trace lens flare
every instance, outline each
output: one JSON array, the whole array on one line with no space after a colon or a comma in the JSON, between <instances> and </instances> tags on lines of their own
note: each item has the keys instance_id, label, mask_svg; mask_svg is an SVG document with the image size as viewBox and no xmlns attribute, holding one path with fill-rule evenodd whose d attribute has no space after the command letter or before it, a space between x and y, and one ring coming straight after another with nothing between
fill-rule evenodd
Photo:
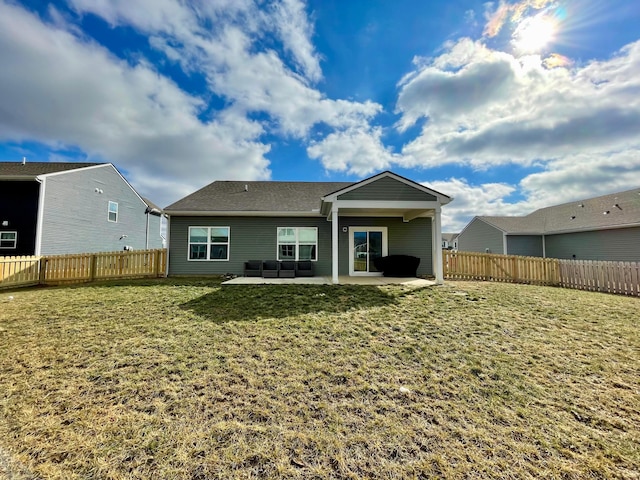
<instances>
[{"instance_id":1,"label":"lens flare","mask_svg":"<svg viewBox=\"0 0 640 480\"><path fill-rule=\"evenodd\" d=\"M540 14L533 17L523 19L515 30L512 37L512 41L516 49L521 53L527 54L540 53L549 44L554 40L557 30L557 23L554 18L546 14Z\"/></svg>"}]
</instances>

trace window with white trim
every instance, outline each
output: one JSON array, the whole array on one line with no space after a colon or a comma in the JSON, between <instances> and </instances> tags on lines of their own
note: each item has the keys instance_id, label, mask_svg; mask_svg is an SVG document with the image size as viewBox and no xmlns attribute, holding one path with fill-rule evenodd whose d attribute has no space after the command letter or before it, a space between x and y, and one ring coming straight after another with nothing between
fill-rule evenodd
<instances>
[{"instance_id":1,"label":"window with white trim","mask_svg":"<svg viewBox=\"0 0 640 480\"><path fill-rule=\"evenodd\" d=\"M229 249L230 227L216 227L189 227L188 259L194 261L229 261Z\"/></svg>"},{"instance_id":2,"label":"window with white trim","mask_svg":"<svg viewBox=\"0 0 640 480\"><path fill-rule=\"evenodd\" d=\"M17 231L6 231L4 232L0 232L0 248L5 249L15 249L17 246Z\"/></svg>"},{"instance_id":3,"label":"window with white trim","mask_svg":"<svg viewBox=\"0 0 640 480\"><path fill-rule=\"evenodd\" d=\"M111 222L117 222L118 216L118 204L117 202L109 201L108 204L108 221Z\"/></svg>"},{"instance_id":4,"label":"window with white trim","mask_svg":"<svg viewBox=\"0 0 640 480\"><path fill-rule=\"evenodd\" d=\"M277 259L281 261L286 260L308 260L317 261L317 240L318 236L317 227L277 227Z\"/></svg>"}]
</instances>

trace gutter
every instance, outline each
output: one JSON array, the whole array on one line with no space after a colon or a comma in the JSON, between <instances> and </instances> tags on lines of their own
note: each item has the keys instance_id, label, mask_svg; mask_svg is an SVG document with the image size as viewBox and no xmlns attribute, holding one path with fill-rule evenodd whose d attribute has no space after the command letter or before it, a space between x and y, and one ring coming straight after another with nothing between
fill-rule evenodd
<instances>
[{"instance_id":1,"label":"gutter","mask_svg":"<svg viewBox=\"0 0 640 480\"><path fill-rule=\"evenodd\" d=\"M319 211L178 211L164 210L163 213L167 216L171 217L172 216L176 217L183 216L193 217L214 216L230 216L253 217L319 217L319 218L323 217Z\"/></svg>"}]
</instances>

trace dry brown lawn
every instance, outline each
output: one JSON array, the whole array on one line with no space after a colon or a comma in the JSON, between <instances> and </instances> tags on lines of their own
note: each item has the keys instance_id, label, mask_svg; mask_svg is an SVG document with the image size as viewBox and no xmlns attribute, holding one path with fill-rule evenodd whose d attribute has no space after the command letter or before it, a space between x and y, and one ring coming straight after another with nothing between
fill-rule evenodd
<instances>
[{"instance_id":1,"label":"dry brown lawn","mask_svg":"<svg viewBox=\"0 0 640 480\"><path fill-rule=\"evenodd\" d=\"M0 292L0 478L102 479L311 478L317 479L494 478L640 478L640 299L524 285L451 282L442 287L409 290L399 287L313 286L221 286L213 280L154 281Z\"/></svg>"}]
</instances>

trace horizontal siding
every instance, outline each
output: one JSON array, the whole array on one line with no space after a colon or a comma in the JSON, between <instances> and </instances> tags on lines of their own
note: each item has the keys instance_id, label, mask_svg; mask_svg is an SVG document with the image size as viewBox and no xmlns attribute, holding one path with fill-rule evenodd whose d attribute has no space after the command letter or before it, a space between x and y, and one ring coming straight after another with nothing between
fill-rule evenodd
<instances>
[{"instance_id":1,"label":"horizontal siding","mask_svg":"<svg viewBox=\"0 0 640 480\"><path fill-rule=\"evenodd\" d=\"M543 253L542 236L538 235L507 235L507 254L512 255L542 257Z\"/></svg>"},{"instance_id":2,"label":"horizontal siding","mask_svg":"<svg viewBox=\"0 0 640 480\"><path fill-rule=\"evenodd\" d=\"M46 178L41 254L48 255L79 253L88 253L123 250L125 244L137 250L146 249L147 235L147 223L146 206L130 187L111 166L107 165L103 167L84 169ZM118 202L118 219L116 223L108 221L108 201ZM104 193L96 193L95 188L99 189ZM120 239L124 234L128 237Z\"/></svg>"},{"instance_id":3,"label":"horizontal siding","mask_svg":"<svg viewBox=\"0 0 640 480\"><path fill-rule=\"evenodd\" d=\"M376 200L399 201L436 201L436 197L404 183L389 177L383 177L383 178L362 186L347 193L337 196L338 200Z\"/></svg>"},{"instance_id":4,"label":"horizontal siding","mask_svg":"<svg viewBox=\"0 0 640 480\"><path fill-rule=\"evenodd\" d=\"M458 237L458 251L464 251L485 253L488 249L490 253L503 254L503 233L498 229L475 217L471 222Z\"/></svg>"},{"instance_id":5,"label":"horizontal siding","mask_svg":"<svg viewBox=\"0 0 640 480\"><path fill-rule=\"evenodd\" d=\"M331 256L331 223L324 218L258 217L172 217L170 220L169 275L216 275L230 273L242 276L245 261L275 259L277 254L277 227L318 227L318 261L313 263L316 275L331 276L332 261ZM342 231L343 227L356 226L388 226L389 246L389 254L405 254L420 257L421 261L418 273L422 275L432 275L431 232L431 218L421 218L405 223L399 218L341 217L339 223L339 275L349 275L349 234ZM188 226L230 226L230 240L229 261L191 261L187 260L188 250Z\"/></svg>"},{"instance_id":6,"label":"horizontal siding","mask_svg":"<svg viewBox=\"0 0 640 480\"><path fill-rule=\"evenodd\" d=\"M640 227L629 228L554 235L545 235L546 249L546 256L552 258L586 260L617 261L623 261L636 262L640 261Z\"/></svg>"},{"instance_id":7,"label":"horizontal siding","mask_svg":"<svg viewBox=\"0 0 640 480\"><path fill-rule=\"evenodd\" d=\"M308 218L274 217L171 217L170 222L169 275L211 275L228 273L242 275L245 261L252 260L268 260L277 258L277 227L318 227L318 261L313 263L316 275L331 275L331 223L322 217ZM229 261L188 261L188 226L230 226Z\"/></svg>"}]
</instances>

